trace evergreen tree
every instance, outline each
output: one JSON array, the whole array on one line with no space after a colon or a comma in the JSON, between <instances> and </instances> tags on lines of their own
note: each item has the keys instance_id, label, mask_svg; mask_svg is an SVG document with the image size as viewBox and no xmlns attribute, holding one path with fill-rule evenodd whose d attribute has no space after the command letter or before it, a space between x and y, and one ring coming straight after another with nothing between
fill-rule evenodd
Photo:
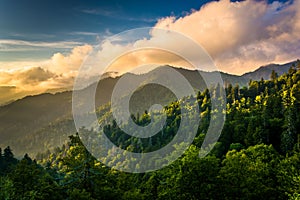
<instances>
[{"instance_id":1,"label":"evergreen tree","mask_svg":"<svg viewBox=\"0 0 300 200\"><path fill-rule=\"evenodd\" d=\"M278 78L278 74L274 71L276 70L272 70L271 76L270 77L272 81L274 81Z\"/></svg>"}]
</instances>

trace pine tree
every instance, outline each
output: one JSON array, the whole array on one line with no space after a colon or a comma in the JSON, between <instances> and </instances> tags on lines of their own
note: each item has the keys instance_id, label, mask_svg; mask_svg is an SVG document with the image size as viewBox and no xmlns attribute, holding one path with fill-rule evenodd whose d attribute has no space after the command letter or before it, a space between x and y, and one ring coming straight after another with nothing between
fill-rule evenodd
<instances>
[{"instance_id":1,"label":"pine tree","mask_svg":"<svg viewBox=\"0 0 300 200\"><path fill-rule=\"evenodd\" d=\"M274 81L278 78L278 74L274 71L276 70L272 70L271 76L270 77L272 81Z\"/></svg>"},{"instance_id":2,"label":"pine tree","mask_svg":"<svg viewBox=\"0 0 300 200\"><path fill-rule=\"evenodd\" d=\"M300 60L298 58L297 63L297 67L296 65L298 72L300 69Z\"/></svg>"}]
</instances>

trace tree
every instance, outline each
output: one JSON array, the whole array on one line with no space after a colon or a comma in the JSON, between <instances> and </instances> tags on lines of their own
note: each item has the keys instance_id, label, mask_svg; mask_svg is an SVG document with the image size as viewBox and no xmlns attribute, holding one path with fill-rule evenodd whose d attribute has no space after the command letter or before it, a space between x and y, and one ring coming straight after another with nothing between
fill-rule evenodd
<instances>
[{"instance_id":1,"label":"tree","mask_svg":"<svg viewBox=\"0 0 300 200\"><path fill-rule=\"evenodd\" d=\"M117 195L113 189L112 191L113 185L106 180L109 178L108 173L108 169L106 168L91 155L82 143L78 134L74 136L70 136L70 148L67 150L66 155L62 160L62 165L63 171L66 175L61 183L66 190L69 195L75 195L79 192L87 194L92 198L103 199L109 199L113 198Z\"/></svg>"},{"instance_id":2,"label":"tree","mask_svg":"<svg viewBox=\"0 0 300 200\"><path fill-rule=\"evenodd\" d=\"M14 156L11 149L10 150L10 146L9 146L4 149L4 153L3 156L6 161L9 161L13 159L14 157Z\"/></svg>"},{"instance_id":3,"label":"tree","mask_svg":"<svg viewBox=\"0 0 300 200\"><path fill-rule=\"evenodd\" d=\"M219 159L213 156L208 156L204 158L199 159L199 148L192 145L187 151L182 159L177 161L175 166L169 168L168 172L160 172L168 175L164 184L159 186L159 199L217 199L218 197L217 186L218 182L217 178L219 170Z\"/></svg>"},{"instance_id":4,"label":"tree","mask_svg":"<svg viewBox=\"0 0 300 200\"><path fill-rule=\"evenodd\" d=\"M12 151L9 146L5 148L4 151L3 156L1 152L0 161L0 176L6 174L12 170L13 168L17 163L18 162L17 159L15 159L13 154Z\"/></svg>"},{"instance_id":5,"label":"tree","mask_svg":"<svg viewBox=\"0 0 300 200\"><path fill-rule=\"evenodd\" d=\"M300 69L300 60L298 58L297 62L297 66L296 66L299 72Z\"/></svg>"},{"instance_id":6,"label":"tree","mask_svg":"<svg viewBox=\"0 0 300 200\"><path fill-rule=\"evenodd\" d=\"M291 157L286 157L280 161L276 176L278 179L280 184L278 186L278 190L282 193L287 194L290 198L291 199L295 199L291 197L299 196L298 197L300 196L300 153L295 151L294 155L290 156Z\"/></svg>"},{"instance_id":7,"label":"tree","mask_svg":"<svg viewBox=\"0 0 300 200\"><path fill-rule=\"evenodd\" d=\"M277 191L276 186L278 183L276 177L276 170L279 160L279 156L272 146L262 145L258 145L244 149L238 152L234 150L227 153L225 158L222 163L223 165L220 171L221 187L222 192L224 193L225 199L281 199L282 195Z\"/></svg>"},{"instance_id":8,"label":"tree","mask_svg":"<svg viewBox=\"0 0 300 200\"><path fill-rule=\"evenodd\" d=\"M294 99L292 95L291 94L290 90L287 90L283 92L283 102L285 107L284 118L284 123L283 128L284 130L281 137L281 149L283 153L290 153L294 146L296 142L296 132L297 134L296 125L296 110L294 106Z\"/></svg>"},{"instance_id":9,"label":"tree","mask_svg":"<svg viewBox=\"0 0 300 200\"><path fill-rule=\"evenodd\" d=\"M11 181L11 185L5 189L12 191L10 195L9 193L8 199L58 199L62 198L60 191L57 184L51 176L40 166L26 154L25 154L24 158L18 163L13 171L8 174L9 181Z\"/></svg>"},{"instance_id":10,"label":"tree","mask_svg":"<svg viewBox=\"0 0 300 200\"><path fill-rule=\"evenodd\" d=\"M270 77L272 81L274 81L278 78L278 74L274 71L276 70L272 70L271 76Z\"/></svg>"}]
</instances>

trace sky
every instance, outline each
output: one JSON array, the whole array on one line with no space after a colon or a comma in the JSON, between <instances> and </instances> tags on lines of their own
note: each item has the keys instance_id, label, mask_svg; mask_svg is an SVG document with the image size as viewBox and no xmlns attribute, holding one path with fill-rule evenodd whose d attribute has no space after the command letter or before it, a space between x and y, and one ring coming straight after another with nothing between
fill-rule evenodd
<instances>
[{"instance_id":1,"label":"sky","mask_svg":"<svg viewBox=\"0 0 300 200\"><path fill-rule=\"evenodd\" d=\"M174 16L178 17L186 15L193 9L198 9L206 1L201 1L190 0L187 2L181 0L171 1L142 1L136 0L132 1L116 0L102 1L85 1L81 0L77 1L66 0L66 1L53 0L49 1L29 0L15 1L17 0L0 0L0 42L1 46L0 61L19 61L42 60L51 57L54 52L68 53L72 47L88 44L93 45L108 36L133 28L154 26L158 20L166 16ZM21 43L27 41L27 45Z\"/></svg>"},{"instance_id":2,"label":"sky","mask_svg":"<svg viewBox=\"0 0 300 200\"><path fill-rule=\"evenodd\" d=\"M102 43L105 39L126 30L147 27L161 28L181 33L194 40L207 51L220 71L239 75L254 70L260 66L272 63L285 63L300 58L300 0L286 1L256 1L252 0L240 1L230 1L226 0L214 1L199 0L145 1L135 0L127 1L121 0L97 1L69 0L63 1L53 0L49 1L31 0L0 0L0 103L27 94L32 94L60 88L71 88L80 66L88 54L94 50L96 45L102 44L99 57L125 51L129 46ZM142 43L148 45L158 41L156 35L151 35L148 41L137 41L131 46ZM122 67L115 69L121 72L126 72L126 66L133 65L130 60L123 59ZM147 52L138 54L152 62L158 55ZM168 56L167 64L180 65L179 63L171 62L168 54L160 54Z\"/></svg>"}]
</instances>

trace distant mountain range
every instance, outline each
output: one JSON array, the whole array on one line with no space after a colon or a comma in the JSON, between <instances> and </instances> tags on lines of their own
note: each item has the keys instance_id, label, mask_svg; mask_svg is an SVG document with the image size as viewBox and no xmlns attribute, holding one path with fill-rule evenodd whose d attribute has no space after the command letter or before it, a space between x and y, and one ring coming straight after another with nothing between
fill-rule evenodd
<instances>
[{"instance_id":1,"label":"distant mountain range","mask_svg":"<svg viewBox=\"0 0 300 200\"><path fill-rule=\"evenodd\" d=\"M285 64L280 65L278 64L269 64L261 67L252 72L245 73L245 74L241 76L248 80L252 79L253 80L260 80L262 77L265 81L266 80L270 79L270 76L273 70L280 76L287 72L294 63L296 66L297 61L293 61Z\"/></svg>"},{"instance_id":2,"label":"distant mountain range","mask_svg":"<svg viewBox=\"0 0 300 200\"><path fill-rule=\"evenodd\" d=\"M16 156L21 156L26 152L33 156L39 152L44 152L55 147L60 146L68 140L67 136L76 132L72 118L72 91L67 91L54 94L47 93L33 96L29 96L0 107L0 147L11 146ZM252 80L269 79L273 69L280 75L288 71L294 62L281 65L272 64L261 67L253 72L247 73L241 76L232 75L221 72L221 76L225 84L230 84L235 85L246 86L251 78ZM145 74L138 75L128 73L118 77L114 72L112 77L109 76L99 81L96 94L96 107L104 106L110 101L112 92L115 85L121 77L126 77L129 81L134 81L137 77L142 78ZM145 91L145 95L137 95L133 100L139 109L131 111L135 114L150 107L147 105L143 99L147 99L154 98L153 102L158 100L171 99L163 97L169 97L173 94L167 92L164 87L155 88L155 94L151 93L156 86L151 86L140 88L139 92ZM191 84L195 90L203 90L206 86L201 76L197 72L181 68L174 68L184 76ZM150 77L154 77L158 76L165 77L164 67L159 67L150 72ZM201 72L208 76L213 76L216 72ZM86 95L90 87L82 90L82 95Z\"/></svg>"}]
</instances>

